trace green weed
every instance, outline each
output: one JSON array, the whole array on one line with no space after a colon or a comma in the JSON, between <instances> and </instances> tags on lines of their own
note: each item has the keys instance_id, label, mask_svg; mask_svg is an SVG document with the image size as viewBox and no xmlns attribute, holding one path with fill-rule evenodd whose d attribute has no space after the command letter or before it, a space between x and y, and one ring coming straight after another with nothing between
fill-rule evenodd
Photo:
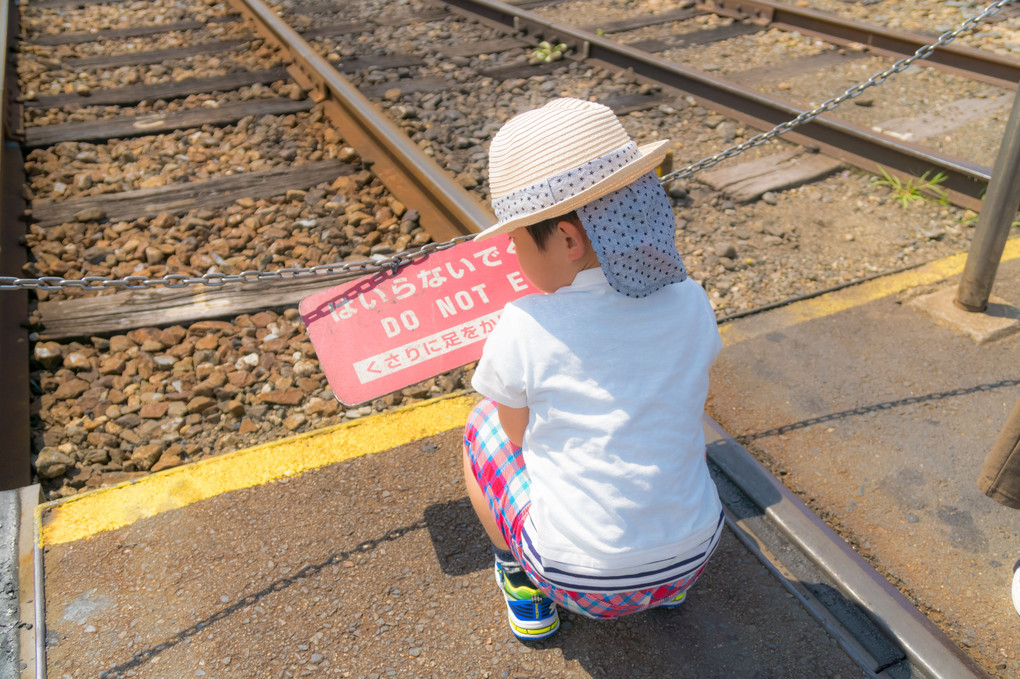
<instances>
[{"instance_id":1,"label":"green weed","mask_svg":"<svg viewBox=\"0 0 1020 679\"><path fill-rule=\"evenodd\" d=\"M919 178L912 178L904 181L897 177L888 173L884 168L878 167L883 177L871 179L873 184L887 187L891 190L892 198L897 201L905 208L916 202L924 201L928 196L925 194L933 194L940 203L948 205L948 196L945 190L938 186L948 178L942 171L929 178L930 172L926 172Z\"/></svg>"},{"instance_id":2,"label":"green weed","mask_svg":"<svg viewBox=\"0 0 1020 679\"><path fill-rule=\"evenodd\" d=\"M547 41L542 41L535 50L531 52L529 59L529 63L534 64L551 62L561 60L569 49L568 45L561 43L554 45Z\"/></svg>"}]
</instances>

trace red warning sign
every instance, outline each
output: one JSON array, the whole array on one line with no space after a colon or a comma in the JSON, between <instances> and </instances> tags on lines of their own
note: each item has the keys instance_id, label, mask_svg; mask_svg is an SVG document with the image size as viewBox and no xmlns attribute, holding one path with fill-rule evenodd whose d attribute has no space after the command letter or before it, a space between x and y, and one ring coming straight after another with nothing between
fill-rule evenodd
<instances>
[{"instance_id":1,"label":"red warning sign","mask_svg":"<svg viewBox=\"0 0 1020 679\"><path fill-rule=\"evenodd\" d=\"M506 303L536 291L520 271L509 237L502 236L479 242L470 241L428 256L393 272L382 272L311 295L302 301L299 309L335 397L347 405L362 403L479 359L486 336L491 333Z\"/></svg>"}]
</instances>

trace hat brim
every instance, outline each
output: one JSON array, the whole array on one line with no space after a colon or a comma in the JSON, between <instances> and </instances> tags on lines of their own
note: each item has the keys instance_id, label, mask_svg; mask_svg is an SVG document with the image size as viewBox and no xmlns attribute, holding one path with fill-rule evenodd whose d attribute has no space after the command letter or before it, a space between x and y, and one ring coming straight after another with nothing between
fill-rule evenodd
<instances>
[{"instance_id":1,"label":"hat brim","mask_svg":"<svg viewBox=\"0 0 1020 679\"><path fill-rule=\"evenodd\" d=\"M638 147L639 157L623 166L609 176L585 190L565 200L543 209L498 223L478 233L473 240L479 241L523 227L538 223L546 219L566 214L598 198L624 187L661 164L669 150L669 140L662 140Z\"/></svg>"}]
</instances>

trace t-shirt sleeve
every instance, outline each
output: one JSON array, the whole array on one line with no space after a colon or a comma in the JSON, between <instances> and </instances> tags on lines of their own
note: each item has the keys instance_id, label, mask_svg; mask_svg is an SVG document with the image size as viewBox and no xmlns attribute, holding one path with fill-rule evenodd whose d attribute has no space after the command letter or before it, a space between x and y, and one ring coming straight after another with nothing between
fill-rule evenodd
<instances>
[{"instance_id":1,"label":"t-shirt sleeve","mask_svg":"<svg viewBox=\"0 0 1020 679\"><path fill-rule=\"evenodd\" d=\"M494 400L499 404L514 408L521 408L528 405L525 381L525 371L522 348L519 333L521 329L522 314L514 307L508 303L496 327L486 340L483 350L483 354L472 378L472 386L479 393Z\"/></svg>"}]
</instances>

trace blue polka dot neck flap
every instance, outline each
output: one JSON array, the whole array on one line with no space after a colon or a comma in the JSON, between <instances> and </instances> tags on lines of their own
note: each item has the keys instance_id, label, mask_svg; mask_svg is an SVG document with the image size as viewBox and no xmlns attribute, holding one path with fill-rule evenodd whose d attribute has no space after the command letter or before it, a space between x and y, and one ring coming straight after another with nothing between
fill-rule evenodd
<instances>
[{"instance_id":1,"label":"blue polka dot neck flap","mask_svg":"<svg viewBox=\"0 0 1020 679\"><path fill-rule=\"evenodd\" d=\"M687 273L675 244L675 226L673 212L663 188L654 172L649 172L634 182L578 208L577 213L589 237L609 284L619 293L636 298L645 297L669 284L686 280Z\"/></svg>"}]
</instances>

